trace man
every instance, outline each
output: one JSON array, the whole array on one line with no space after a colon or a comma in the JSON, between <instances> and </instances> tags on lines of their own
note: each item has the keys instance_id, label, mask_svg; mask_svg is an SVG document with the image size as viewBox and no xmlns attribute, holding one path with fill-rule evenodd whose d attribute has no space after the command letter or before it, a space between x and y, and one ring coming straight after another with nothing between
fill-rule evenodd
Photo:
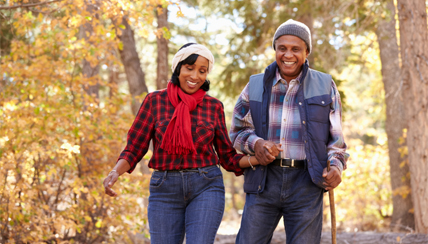
<instances>
[{"instance_id":1,"label":"man","mask_svg":"<svg viewBox=\"0 0 428 244\"><path fill-rule=\"evenodd\" d=\"M345 168L348 157L341 127L341 103L339 94L331 76L308 68L307 56L312 52L310 29L304 24L290 19L278 27L273 38L273 45L276 55L276 60L266 68L264 73L251 76L249 82L242 92L235 106L233 119L230 135L236 149L256 157L261 165L245 170L244 190L247 194L240 230L235 243L248 244L253 243L257 244L270 243L274 231L281 217L284 221L287 243L300 244L321 243L323 193L340 185L342 172ZM328 173L326 166L329 161L331 169Z\"/></svg>"}]
</instances>

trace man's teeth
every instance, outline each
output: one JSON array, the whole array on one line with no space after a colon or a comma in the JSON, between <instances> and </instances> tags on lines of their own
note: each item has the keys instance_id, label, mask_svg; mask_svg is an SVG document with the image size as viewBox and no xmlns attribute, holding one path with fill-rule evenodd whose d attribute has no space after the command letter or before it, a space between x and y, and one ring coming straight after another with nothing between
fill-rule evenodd
<instances>
[{"instance_id":1,"label":"man's teeth","mask_svg":"<svg viewBox=\"0 0 428 244\"><path fill-rule=\"evenodd\" d=\"M198 83L192 83L194 82L187 81L189 84L193 86L197 84Z\"/></svg>"},{"instance_id":2,"label":"man's teeth","mask_svg":"<svg viewBox=\"0 0 428 244\"><path fill-rule=\"evenodd\" d=\"M291 65L295 63L296 62L284 62L286 61L282 62L287 65Z\"/></svg>"}]
</instances>

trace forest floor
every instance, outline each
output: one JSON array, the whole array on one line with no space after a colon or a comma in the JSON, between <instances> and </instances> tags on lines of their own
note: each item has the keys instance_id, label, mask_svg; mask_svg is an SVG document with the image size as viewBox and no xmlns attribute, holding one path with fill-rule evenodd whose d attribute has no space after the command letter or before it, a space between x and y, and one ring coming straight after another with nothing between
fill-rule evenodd
<instances>
[{"instance_id":1,"label":"forest floor","mask_svg":"<svg viewBox=\"0 0 428 244\"><path fill-rule=\"evenodd\" d=\"M419 234L397 233L388 233L366 232L356 232L354 233L338 233L336 239L338 244L405 244L428 244L428 235ZM222 235L220 234L216 236L215 244L234 244L236 235ZM285 234L283 230L281 231L278 230L274 233L271 244L286 244L286 239ZM322 232L321 244L331 244L331 232Z\"/></svg>"},{"instance_id":2,"label":"forest floor","mask_svg":"<svg viewBox=\"0 0 428 244\"><path fill-rule=\"evenodd\" d=\"M428 244L428 235L422 234L418 234L407 232L380 232L359 231L355 232L338 232L336 239L338 244ZM214 244L235 244L236 235L239 230L239 221L222 221L215 240ZM275 231L272 239L271 244L286 244L286 238L283 223L281 220ZM142 235L138 234L132 238L134 244L149 244L150 240ZM331 232L323 230L320 244L328 244L332 243L331 238Z\"/></svg>"},{"instance_id":3,"label":"forest floor","mask_svg":"<svg viewBox=\"0 0 428 244\"><path fill-rule=\"evenodd\" d=\"M428 235L399 232L338 232L336 239L338 244L409 244L428 244ZM222 221L214 244L235 244L236 233L239 231L239 224L236 224L236 221ZM283 223L281 220L274 233L271 244L286 244L286 239ZM331 232L323 231L322 233L321 244L331 244Z\"/></svg>"}]
</instances>

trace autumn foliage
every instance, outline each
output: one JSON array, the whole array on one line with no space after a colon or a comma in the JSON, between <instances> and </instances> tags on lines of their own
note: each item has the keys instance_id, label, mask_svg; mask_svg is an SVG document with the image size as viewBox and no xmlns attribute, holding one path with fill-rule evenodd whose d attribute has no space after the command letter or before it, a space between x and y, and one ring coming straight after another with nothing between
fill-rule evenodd
<instances>
[{"instance_id":1,"label":"autumn foliage","mask_svg":"<svg viewBox=\"0 0 428 244\"><path fill-rule=\"evenodd\" d=\"M141 1L133 5L119 1L92 1L93 9L87 12L88 0L63 1L31 7L25 7L3 10L2 32L14 37L2 42L9 44L0 57L0 243L56 243L64 241L71 243L110 243L127 242L128 233L146 233L146 208L144 204L148 185L147 178L138 173L122 178L115 187L123 194L114 199L106 196L102 186L102 179L114 165L126 139L126 133L134 117L129 111L130 98L127 94L119 91L118 86L114 81L111 67L120 67L118 51L122 44L116 37L123 27L114 25L114 19L126 16L135 21L135 27L146 33L152 31L153 8L166 3L161 1ZM10 6L30 4L39 1L7 1ZM82 71L85 62L89 63L94 72L89 76ZM90 32L81 28L86 24L92 27ZM96 87L95 93L88 92L89 87Z\"/></svg>"}]
</instances>

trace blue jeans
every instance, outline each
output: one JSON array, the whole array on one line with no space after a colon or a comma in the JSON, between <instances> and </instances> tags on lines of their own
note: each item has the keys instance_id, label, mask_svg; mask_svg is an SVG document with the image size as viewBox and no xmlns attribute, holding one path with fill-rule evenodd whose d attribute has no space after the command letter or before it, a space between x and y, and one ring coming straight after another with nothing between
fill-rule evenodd
<instances>
[{"instance_id":1,"label":"blue jeans","mask_svg":"<svg viewBox=\"0 0 428 244\"><path fill-rule=\"evenodd\" d=\"M150 185L150 192L148 210L148 218L150 230L151 244L174 244L182 243L186 235L186 244L198 244L213 243L224 212L225 198L225 193L223 179L221 170L216 166L211 166L198 169L197 172L180 172L154 171L151 178Z\"/></svg>"},{"instance_id":2,"label":"blue jeans","mask_svg":"<svg viewBox=\"0 0 428 244\"><path fill-rule=\"evenodd\" d=\"M270 243L272 238L273 233L281 217L283 217L287 244L313 244L320 243L321 239L322 221L323 193L323 189L319 188L312 182L308 171L304 169L290 168L282 168L279 166L270 165L266 168L268 169L265 190L260 194L247 194L240 229L236 239L236 243L241 244L261 244Z\"/></svg>"}]
</instances>

